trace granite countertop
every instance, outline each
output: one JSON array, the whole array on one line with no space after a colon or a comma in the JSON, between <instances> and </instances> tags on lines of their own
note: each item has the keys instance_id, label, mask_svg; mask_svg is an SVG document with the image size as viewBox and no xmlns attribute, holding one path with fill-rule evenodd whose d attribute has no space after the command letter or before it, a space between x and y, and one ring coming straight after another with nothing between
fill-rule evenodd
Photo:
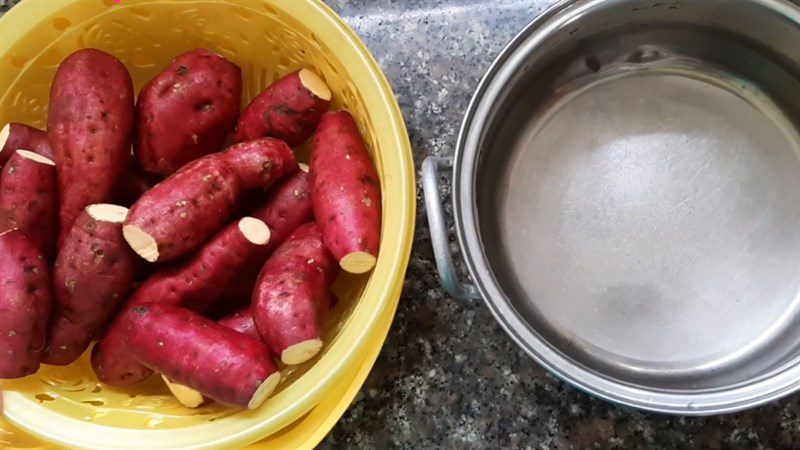
<instances>
[{"instance_id":1,"label":"granite countertop","mask_svg":"<svg viewBox=\"0 0 800 450\"><path fill-rule=\"evenodd\" d=\"M382 351L360 394L321 445L321 449L346 448L539 448L562 449L595 448L800 448L800 396L796 396L744 413L705 418L685 418L654 415L617 407L579 392L545 372L509 339L480 300L463 301L450 298L440 287L435 268L422 197L418 194L417 230L406 282L395 321ZM481 76L502 47L532 19L555 0L327 0L367 43L393 86L408 126L417 169L428 155L452 155L461 118ZM0 14L18 1L0 0Z\"/></svg>"}]
</instances>

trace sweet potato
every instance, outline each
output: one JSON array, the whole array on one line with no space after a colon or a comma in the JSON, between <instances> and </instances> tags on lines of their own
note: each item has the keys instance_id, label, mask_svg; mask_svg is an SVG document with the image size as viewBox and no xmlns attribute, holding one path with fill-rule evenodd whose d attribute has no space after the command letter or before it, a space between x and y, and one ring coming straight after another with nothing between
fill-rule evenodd
<instances>
[{"instance_id":1,"label":"sweet potato","mask_svg":"<svg viewBox=\"0 0 800 450\"><path fill-rule=\"evenodd\" d=\"M257 331L251 309L249 305L248 305L219 320L217 323L240 333L248 335L257 339L261 340L261 337Z\"/></svg>"},{"instance_id":2,"label":"sweet potato","mask_svg":"<svg viewBox=\"0 0 800 450\"><path fill-rule=\"evenodd\" d=\"M330 89L321 78L309 70L302 69L287 75L271 84L251 102L243 112L237 124L234 142L240 142L260 137L274 137L282 140L292 147L304 142L314 131L321 115L328 109L331 97Z\"/></svg>"},{"instance_id":3,"label":"sweet potato","mask_svg":"<svg viewBox=\"0 0 800 450\"><path fill-rule=\"evenodd\" d=\"M17 228L29 237L46 257L51 258L54 252L58 217L58 200L56 171L53 161L37 154L26 150L16 150L0 174L0 232Z\"/></svg>"},{"instance_id":4,"label":"sweet potato","mask_svg":"<svg viewBox=\"0 0 800 450\"><path fill-rule=\"evenodd\" d=\"M285 142L271 138L259 138L234 145L218 155L235 170L240 179L245 190L251 190L270 186L277 180L297 170L297 163L291 150Z\"/></svg>"},{"instance_id":5,"label":"sweet potato","mask_svg":"<svg viewBox=\"0 0 800 450\"><path fill-rule=\"evenodd\" d=\"M255 323L259 333L270 348L287 365L299 364L311 358L322 348L318 310L321 303L330 299L330 288L338 273L336 262L323 243L320 229L315 223L309 223L299 228L277 249L264 266L259 276L252 299L252 309Z\"/></svg>"},{"instance_id":6,"label":"sweet potato","mask_svg":"<svg viewBox=\"0 0 800 450\"><path fill-rule=\"evenodd\" d=\"M0 131L0 167L4 166L16 150L27 150L33 152L51 160L53 159L53 154L48 137L46 132L30 126L20 123L11 122L5 125Z\"/></svg>"},{"instance_id":7,"label":"sweet potato","mask_svg":"<svg viewBox=\"0 0 800 450\"><path fill-rule=\"evenodd\" d=\"M274 251L281 244L300 226L313 219L313 212L311 200L311 185L306 166L301 164L301 169L289 178L268 192L266 199L260 207L250 213L250 215L263 221L270 227L271 237L269 244L259 250L252 264L259 270L263 264Z\"/></svg>"},{"instance_id":8,"label":"sweet potato","mask_svg":"<svg viewBox=\"0 0 800 450\"><path fill-rule=\"evenodd\" d=\"M229 329L186 309L163 304L147 303L123 311L124 341L134 357L151 369L159 372L178 383L196 390L221 403L254 409L261 405L276 388L280 380L280 373L272 360L270 352L262 342L254 338Z\"/></svg>"},{"instance_id":9,"label":"sweet potato","mask_svg":"<svg viewBox=\"0 0 800 450\"><path fill-rule=\"evenodd\" d=\"M312 183L312 198L314 213L321 228L324 242L344 270L353 273L364 273L374 268L380 242L381 222L381 195L379 178L364 145L352 116L346 111L334 111L323 115L313 139L310 172Z\"/></svg>"},{"instance_id":10,"label":"sweet potato","mask_svg":"<svg viewBox=\"0 0 800 450\"><path fill-rule=\"evenodd\" d=\"M48 135L57 169L59 187L60 221L59 244L70 231L72 224L87 205L113 201L117 182L130 165L132 158L130 150L134 118L134 105L133 86L130 75L124 65L113 56L96 49L84 49L71 54L59 66L51 88L48 116Z\"/></svg>"},{"instance_id":11,"label":"sweet potato","mask_svg":"<svg viewBox=\"0 0 800 450\"><path fill-rule=\"evenodd\" d=\"M63 365L70 364L79 357L125 299L133 287L140 260L127 245L121 236L121 227L128 211L125 207L107 204L88 205L77 219L59 251L54 268L55 311L48 332L48 338L44 359L46 364Z\"/></svg>"},{"instance_id":12,"label":"sweet potato","mask_svg":"<svg viewBox=\"0 0 800 450\"><path fill-rule=\"evenodd\" d=\"M270 241L270 230L261 220L246 217L227 227L198 251L191 259L179 261L152 275L144 281L126 303L124 309L128 309L139 304L154 302L182 306L203 313L235 279L254 253ZM124 326L121 318L116 318L92 351L92 365L101 382L117 386L129 385L141 381L152 373L132 358L122 342L121 332Z\"/></svg>"},{"instance_id":13,"label":"sweet potato","mask_svg":"<svg viewBox=\"0 0 800 450\"><path fill-rule=\"evenodd\" d=\"M234 313L217 321L217 323L225 327L246 335L250 336L261 341L261 338L256 329L252 314L248 304ZM162 375L163 380L174 397L184 406L191 408L195 408L204 403L204 398L201 393L191 388L177 383Z\"/></svg>"},{"instance_id":14,"label":"sweet potato","mask_svg":"<svg viewBox=\"0 0 800 450\"><path fill-rule=\"evenodd\" d=\"M170 260L186 254L195 249L222 227L232 214L244 188L265 187L297 170L297 164L291 151L287 146L259 140L253 145L235 146L225 152L209 155L189 164L147 192L133 205L123 230L124 236L133 249L146 260L152 262ZM260 186L252 186L256 179L260 180ZM248 163L258 161L257 169Z\"/></svg>"},{"instance_id":15,"label":"sweet potato","mask_svg":"<svg viewBox=\"0 0 800 450\"><path fill-rule=\"evenodd\" d=\"M299 164L300 168L296 173L267 192L266 199L262 199L259 206L250 212L250 215L264 221L270 228L271 236L268 244L257 249L247 264L243 266L239 274L224 291L220 300L215 302L207 313L211 317L221 317L250 302L250 298L260 271L265 262L278 246L284 242L288 236L301 225L313 219L313 214L310 195L310 183L307 172L309 167L304 164Z\"/></svg>"},{"instance_id":16,"label":"sweet potato","mask_svg":"<svg viewBox=\"0 0 800 450\"><path fill-rule=\"evenodd\" d=\"M135 141L135 152L142 167L147 171L168 175L174 172L187 163L221 149L229 133L234 129L239 113L242 90L241 68L212 51L200 48L180 55L140 90L136 110L138 132Z\"/></svg>"},{"instance_id":17,"label":"sweet potato","mask_svg":"<svg viewBox=\"0 0 800 450\"><path fill-rule=\"evenodd\" d=\"M144 194L132 207L123 229L124 237L136 253L149 262L170 260L188 253L196 248L227 221L241 192L241 182L233 170L213 154L191 163Z\"/></svg>"},{"instance_id":18,"label":"sweet potato","mask_svg":"<svg viewBox=\"0 0 800 450\"><path fill-rule=\"evenodd\" d=\"M51 277L49 266L46 259L33 242L19 230L12 230L0 234L0 378L14 378L26 376L36 372L40 364L45 343L47 324L52 302Z\"/></svg>"}]
</instances>

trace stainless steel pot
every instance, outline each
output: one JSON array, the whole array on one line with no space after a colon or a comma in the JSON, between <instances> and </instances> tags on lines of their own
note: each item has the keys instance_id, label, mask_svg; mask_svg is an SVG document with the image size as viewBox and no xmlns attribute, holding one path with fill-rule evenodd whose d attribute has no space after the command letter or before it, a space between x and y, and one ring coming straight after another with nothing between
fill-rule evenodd
<instances>
[{"instance_id":1,"label":"stainless steel pot","mask_svg":"<svg viewBox=\"0 0 800 450\"><path fill-rule=\"evenodd\" d=\"M423 180L432 239L443 284L454 297L482 297L507 333L538 362L575 387L610 401L652 411L693 415L721 413L750 408L800 389L800 6L787 0L711 1L567 0L538 17L507 46L483 78L464 119L454 159L429 157L423 164ZM458 281L453 270L436 173L451 168L455 223L458 241L474 285Z\"/></svg>"}]
</instances>

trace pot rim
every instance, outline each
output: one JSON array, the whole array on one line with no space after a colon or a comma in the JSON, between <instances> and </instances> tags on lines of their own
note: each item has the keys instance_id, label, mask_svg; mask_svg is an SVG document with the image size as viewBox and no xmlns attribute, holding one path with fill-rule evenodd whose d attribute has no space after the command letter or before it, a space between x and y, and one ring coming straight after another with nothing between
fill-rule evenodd
<instances>
[{"instance_id":1,"label":"pot rim","mask_svg":"<svg viewBox=\"0 0 800 450\"><path fill-rule=\"evenodd\" d=\"M483 131L488 123L494 101L509 81L544 37L554 32L584 12L594 8L606 0L561 0L534 19L505 46L482 78L469 104L461 125L454 154L452 187L453 191L453 206L456 234L468 271L480 294L493 316L510 337L538 363L561 380L584 392L613 403L653 412L694 416L730 413L764 404L800 390L800 356L769 372L746 382L719 389L708 389L691 392L647 388L614 379L576 362L551 345L526 322L513 306L500 287L490 268L479 232L475 188L478 158L478 147ZM781 13L800 25L800 6L788 0L749 0L752 2Z\"/></svg>"}]
</instances>

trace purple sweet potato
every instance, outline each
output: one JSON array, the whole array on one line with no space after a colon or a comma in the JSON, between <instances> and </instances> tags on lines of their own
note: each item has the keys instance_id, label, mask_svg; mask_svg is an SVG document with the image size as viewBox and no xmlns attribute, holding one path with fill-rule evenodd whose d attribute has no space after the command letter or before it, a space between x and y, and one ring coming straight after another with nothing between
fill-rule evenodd
<instances>
[{"instance_id":1,"label":"purple sweet potato","mask_svg":"<svg viewBox=\"0 0 800 450\"><path fill-rule=\"evenodd\" d=\"M128 247L121 234L121 227L128 210L123 207L107 204L88 205L77 219L59 251L54 268L54 284L56 307L50 324L44 362L48 364L61 365L70 364L78 358L102 329L133 288L140 262L138 256Z\"/></svg>"},{"instance_id":2,"label":"purple sweet potato","mask_svg":"<svg viewBox=\"0 0 800 450\"><path fill-rule=\"evenodd\" d=\"M291 146L295 146L305 141L314 131L321 115L328 109L331 97L330 89L321 78L309 70L302 69L287 75L270 85L249 104L239 119L234 141L240 142L261 137L273 137L284 141Z\"/></svg>"},{"instance_id":3,"label":"purple sweet potato","mask_svg":"<svg viewBox=\"0 0 800 450\"><path fill-rule=\"evenodd\" d=\"M117 183L132 161L131 143L134 120L134 106L133 85L128 71L120 61L111 55L96 49L84 49L71 54L60 64L51 88L48 118L48 136L53 152L59 184L60 222L59 244L67 236L74 221L87 205L113 201Z\"/></svg>"},{"instance_id":4,"label":"purple sweet potato","mask_svg":"<svg viewBox=\"0 0 800 450\"><path fill-rule=\"evenodd\" d=\"M285 364L292 365L304 362L318 353L322 346L319 314L321 302L329 303L331 295L330 289L339 271L337 264L323 243L320 228L314 223L308 223L297 230L277 249L264 266L260 274L252 298L252 312L258 332L270 348Z\"/></svg>"},{"instance_id":5,"label":"purple sweet potato","mask_svg":"<svg viewBox=\"0 0 800 450\"><path fill-rule=\"evenodd\" d=\"M202 394L221 403L253 409L261 405L276 388L280 380L280 373L272 360L272 356L268 349L261 341L218 324L192 311L174 306L156 303L146 303L123 311L123 321L126 325L124 331L124 342L135 358L153 370L161 373L172 381L196 390Z\"/></svg>"},{"instance_id":6,"label":"purple sweet potato","mask_svg":"<svg viewBox=\"0 0 800 450\"><path fill-rule=\"evenodd\" d=\"M324 242L344 270L353 273L363 273L372 269L376 262L380 242L381 224L381 197L380 182L352 116L346 110L325 113L313 138L310 172L312 183L312 199L315 217L321 228Z\"/></svg>"},{"instance_id":7,"label":"purple sweet potato","mask_svg":"<svg viewBox=\"0 0 800 450\"><path fill-rule=\"evenodd\" d=\"M12 230L0 234L0 379L17 378L35 373L39 368L45 343L47 326L52 301L51 278L50 269L46 259L33 242L19 230Z\"/></svg>"},{"instance_id":8,"label":"purple sweet potato","mask_svg":"<svg viewBox=\"0 0 800 450\"><path fill-rule=\"evenodd\" d=\"M247 265L253 255L266 245L270 238L269 228L261 221L248 216L226 227L189 259L180 260L148 277L127 301L124 308L128 309L136 305L150 302L177 305L201 312L205 311L233 281ZM92 354L92 365L101 382L117 386L129 385L144 380L152 373L134 359L122 342L123 319L119 316L112 323L94 348Z\"/></svg>"},{"instance_id":9,"label":"purple sweet potato","mask_svg":"<svg viewBox=\"0 0 800 450\"><path fill-rule=\"evenodd\" d=\"M0 131L0 167L4 166L11 157L15 151L22 149L30 151L51 160L54 158L52 150L50 146L48 136L46 132L30 126L20 123L11 122L5 125Z\"/></svg>"},{"instance_id":10,"label":"purple sweet potato","mask_svg":"<svg viewBox=\"0 0 800 450\"><path fill-rule=\"evenodd\" d=\"M170 260L186 254L197 248L223 226L234 212L244 190L265 187L297 170L297 164L291 149L283 143L270 139L261 139L234 146L224 152L209 155L189 164L144 194L132 207L123 231L126 239L134 250L149 262Z\"/></svg>"},{"instance_id":11,"label":"purple sweet potato","mask_svg":"<svg viewBox=\"0 0 800 450\"><path fill-rule=\"evenodd\" d=\"M135 152L142 167L147 171L167 175L171 174L187 163L221 149L229 133L234 129L239 113L242 90L241 68L212 51L200 48L180 55L160 73L143 87L139 95L136 109L137 131L135 142Z\"/></svg>"},{"instance_id":12,"label":"purple sweet potato","mask_svg":"<svg viewBox=\"0 0 800 450\"><path fill-rule=\"evenodd\" d=\"M54 252L58 219L58 198L56 172L53 161L35 153L25 150L16 150L4 167L0 176L0 232L17 228L29 237L46 257L51 258Z\"/></svg>"}]
</instances>

